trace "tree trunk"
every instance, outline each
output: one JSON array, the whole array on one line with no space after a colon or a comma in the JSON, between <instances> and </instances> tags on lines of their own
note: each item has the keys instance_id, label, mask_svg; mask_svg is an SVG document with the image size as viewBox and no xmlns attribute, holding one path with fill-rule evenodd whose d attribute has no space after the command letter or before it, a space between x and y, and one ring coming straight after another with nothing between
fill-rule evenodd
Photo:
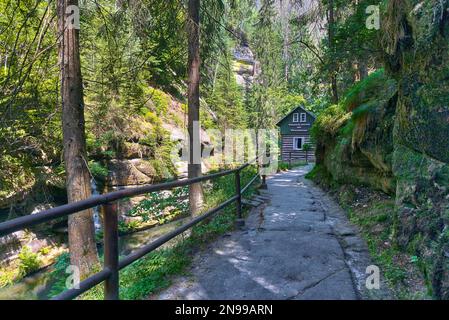
<instances>
[{"instance_id":1,"label":"tree trunk","mask_svg":"<svg viewBox=\"0 0 449 320\"><path fill-rule=\"evenodd\" d=\"M331 51L333 59L335 57L336 51L335 53L334 32L335 23L334 12L334 0L329 0L328 7L328 35L329 47ZM331 92L332 90L332 102L336 105L339 101L338 89L337 78L337 70L336 65L333 60L330 64Z\"/></svg>"},{"instance_id":2,"label":"tree trunk","mask_svg":"<svg viewBox=\"0 0 449 320\"><path fill-rule=\"evenodd\" d=\"M189 143L189 152L188 177L192 178L201 176L201 158L200 119L199 111L200 105L199 95L200 73L200 57L199 26L200 0L189 0L188 7L188 84L188 121ZM203 192L201 183L197 183L189 186L189 194L190 212L192 216L196 215L200 213L203 205Z\"/></svg>"},{"instance_id":3,"label":"tree trunk","mask_svg":"<svg viewBox=\"0 0 449 320\"><path fill-rule=\"evenodd\" d=\"M58 0L58 30L60 35L59 52L61 75L62 121L64 157L66 172L66 184L69 203L85 199L91 196L90 176L87 165L85 133L84 107L79 48L79 30L65 23L67 19L73 12L66 13L68 5L78 6L78 0ZM95 239L95 234L92 210L86 210L69 216L68 222L69 244L71 264L79 267L82 279L93 271L93 267L99 264Z\"/></svg>"},{"instance_id":4,"label":"tree trunk","mask_svg":"<svg viewBox=\"0 0 449 320\"><path fill-rule=\"evenodd\" d=\"M289 50L290 44L290 22L289 18L290 12L291 7L289 1L283 1L281 0L280 3L281 18L283 38L283 48L284 70L284 77L286 82L290 81L289 80L289 68L290 54Z\"/></svg>"}]
</instances>

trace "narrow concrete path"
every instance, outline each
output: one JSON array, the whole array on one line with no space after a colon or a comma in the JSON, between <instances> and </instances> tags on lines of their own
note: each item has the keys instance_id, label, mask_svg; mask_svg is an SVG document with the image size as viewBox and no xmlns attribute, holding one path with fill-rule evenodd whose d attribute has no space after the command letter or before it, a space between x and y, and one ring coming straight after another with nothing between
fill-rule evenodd
<instances>
[{"instance_id":1,"label":"narrow concrete path","mask_svg":"<svg viewBox=\"0 0 449 320\"><path fill-rule=\"evenodd\" d=\"M263 194L270 198L267 204L252 210L243 229L224 235L195 257L192 267L186 276L175 278L173 286L150 299L338 299L381 298L385 297L384 293L369 294L364 288L366 266L371 264L365 243L359 238L357 229L348 222L343 213L320 189L304 178L305 173L312 168L308 166L271 176L268 180L268 190Z\"/></svg>"}]
</instances>

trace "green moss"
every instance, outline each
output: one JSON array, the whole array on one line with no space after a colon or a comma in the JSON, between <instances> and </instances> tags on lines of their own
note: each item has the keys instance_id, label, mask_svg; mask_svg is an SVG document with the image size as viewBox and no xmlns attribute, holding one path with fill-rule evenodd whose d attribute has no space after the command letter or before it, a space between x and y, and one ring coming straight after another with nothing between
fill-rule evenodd
<instances>
[{"instance_id":1,"label":"green moss","mask_svg":"<svg viewBox=\"0 0 449 320\"><path fill-rule=\"evenodd\" d=\"M317 140L325 138L328 135L332 137L336 135L341 127L344 126L351 116L341 105L332 105L324 110L317 118L314 123L312 127L311 132L312 136Z\"/></svg>"},{"instance_id":2,"label":"green moss","mask_svg":"<svg viewBox=\"0 0 449 320\"><path fill-rule=\"evenodd\" d=\"M347 92L343 100L342 105L347 111L353 111L353 117L359 117L379 105L384 103L392 98L397 92L397 84L395 80L386 76L384 69L380 69L368 75L368 77L357 83L351 88Z\"/></svg>"},{"instance_id":3,"label":"green moss","mask_svg":"<svg viewBox=\"0 0 449 320\"><path fill-rule=\"evenodd\" d=\"M327 188L328 189L336 187L338 184L333 178L324 165L318 164L314 166L314 167L305 177L305 178L313 181L322 186Z\"/></svg>"}]
</instances>

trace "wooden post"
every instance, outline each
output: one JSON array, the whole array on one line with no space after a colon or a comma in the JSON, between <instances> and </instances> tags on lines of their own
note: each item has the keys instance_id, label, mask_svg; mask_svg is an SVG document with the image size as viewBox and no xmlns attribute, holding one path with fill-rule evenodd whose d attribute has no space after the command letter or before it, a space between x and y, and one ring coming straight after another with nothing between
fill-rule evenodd
<instances>
[{"instance_id":1,"label":"wooden post","mask_svg":"<svg viewBox=\"0 0 449 320\"><path fill-rule=\"evenodd\" d=\"M292 152L289 152L289 171L291 169L292 165Z\"/></svg>"},{"instance_id":2,"label":"wooden post","mask_svg":"<svg viewBox=\"0 0 449 320\"><path fill-rule=\"evenodd\" d=\"M236 205L237 203L237 219L236 223L238 227L241 227L245 225L245 223L242 214L242 200L241 187L240 170L235 171L235 186L237 198Z\"/></svg>"},{"instance_id":3,"label":"wooden post","mask_svg":"<svg viewBox=\"0 0 449 320\"><path fill-rule=\"evenodd\" d=\"M109 203L104 206L104 267L111 271L110 277L105 281L104 290L104 294L105 300L119 300L119 263L118 240L118 226L117 205Z\"/></svg>"},{"instance_id":4,"label":"wooden post","mask_svg":"<svg viewBox=\"0 0 449 320\"><path fill-rule=\"evenodd\" d=\"M263 189L267 189L266 180L266 175L262 175L262 185L264 186Z\"/></svg>"},{"instance_id":5,"label":"wooden post","mask_svg":"<svg viewBox=\"0 0 449 320\"><path fill-rule=\"evenodd\" d=\"M267 188L266 179L266 175L264 174L261 175L262 178L262 182L260 188L261 189L266 190ZM266 165L262 164L261 167L263 167Z\"/></svg>"}]
</instances>

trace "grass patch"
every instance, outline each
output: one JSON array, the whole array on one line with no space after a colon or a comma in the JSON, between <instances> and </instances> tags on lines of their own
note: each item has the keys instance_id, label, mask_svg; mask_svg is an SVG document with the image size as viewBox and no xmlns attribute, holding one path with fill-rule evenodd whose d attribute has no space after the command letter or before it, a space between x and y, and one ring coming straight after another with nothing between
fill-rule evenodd
<instances>
[{"instance_id":1,"label":"grass patch","mask_svg":"<svg viewBox=\"0 0 449 320\"><path fill-rule=\"evenodd\" d=\"M303 161L292 161L291 164L287 161L280 161L278 164L278 170L281 171L286 171L296 167L305 166L308 164L307 162Z\"/></svg>"},{"instance_id":2,"label":"grass patch","mask_svg":"<svg viewBox=\"0 0 449 320\"><path fill-rule=\"evenodd\" d=\"M312 170L308 173L305 176L305 178L316 182L322 187L327 190L329 190L337 187L337 184L333 179L331 175L322 164L316 164Z\"/></svg>"}]
</instances>

